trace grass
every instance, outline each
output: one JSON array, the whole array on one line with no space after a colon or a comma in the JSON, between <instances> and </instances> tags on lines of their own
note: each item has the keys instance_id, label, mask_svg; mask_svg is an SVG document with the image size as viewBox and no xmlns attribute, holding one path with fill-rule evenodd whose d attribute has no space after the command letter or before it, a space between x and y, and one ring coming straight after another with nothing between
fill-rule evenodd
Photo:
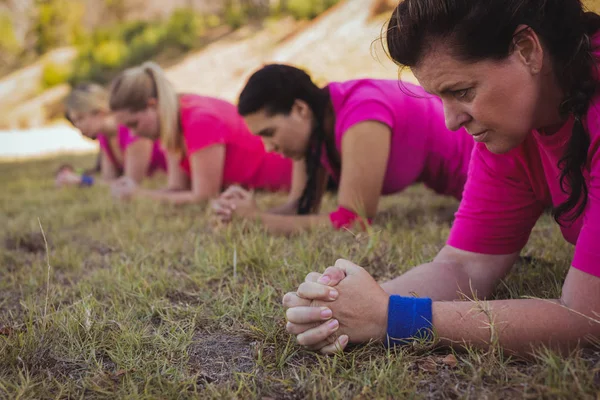
<instances>
[{"instance_id":1,"label":"grass","mask_svg":"<svg viewBox=\"0 0 600 400\"><path fill-rule=\"evenodd\" d=\"M600 351L579 351L565 358L543 350L530 363L506 358L496 351L470 351L455 354L456 366L448 350L405 348L388 352L378 344L360 346L336 357L323 357L301 350L284 330L284 314L280 303L283 293L294 289L308 272L325 268L341 256L367 267L378 279L387 279L432 258L445 241L457 203L434 195L418 186L399 196L386 198L372 234L321 230L288 238L267 236L259 227L249 224L214 230L204 206L171 207L142 201L125 204L116 203L103 188L54 190L51 174L65 158L0 164L0 226L0 398L35 399L80 398L359 398L595 398L600 390ZM573 252L549 217L542 218L523 254L532 257L520 263L496 294L502 298L558 296ZM80 166L92 165L94 158L78 156L67 159ZM284 199L275 195L262 195L260 201L266 205ZM334 206L334 198L327 198L327 208ZM41 225L48 243L48 255Z\"/></svg>"}]
</instances>

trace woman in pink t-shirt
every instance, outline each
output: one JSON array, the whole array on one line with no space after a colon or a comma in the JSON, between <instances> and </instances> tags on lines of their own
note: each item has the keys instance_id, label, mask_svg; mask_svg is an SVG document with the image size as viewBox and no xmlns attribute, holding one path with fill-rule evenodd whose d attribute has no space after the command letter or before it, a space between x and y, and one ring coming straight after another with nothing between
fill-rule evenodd
<instances>
[{"instance_id":1,"label":"woman in pink t-shirt","mask_svg":"<svg viewBox=\"0 0 600 400\"><path fill-rule=\"evenodd\" d=\"M214 208L226 221L233 215L253 219L259 217L272 232L287 233L297 231L321 224L331 224L338 229L350 226L359 219L363 221L375 216L381 195L397 193L420 181L437 193L461 199L474 140L464 130L454 133L445 128L442 102L417 86L396 81L366 79L330 84L320 89L303 70L287 65L267 65L252 75L240 96L238 108L253 133L261 137L268 147L295 161L291 200L276 211L264 212L258 210L250 193L234 188L224 193ZM330 214L317 214L328 174L339 184L338 209Z\"/></svg>"},{"instance_id":2,"label":"woman in pink t-shirt","mask_svg":"<svg viewBox=\"0 0 600 400\"><path fill-rule=\"evenodd\" d=\"M346 346L348 342L378 340L391 344L410 342L414 337L438 338L440 345L483 347L499 345L509 352L525 355L541 345L565 352L575 347L595 345L600 337L600 118L600 15L584 12L580 1L432 0L406 0L398 6L390 21L387 40L392 58L401 65L410 66L425 90L442 98L448 128L455 130L464 126L477 142L472 157L463 198L447 243L434 260L380 286L364 269L341 259L323 275L312 273L298 291L284 296L288 320L287 331L297 335L299 343L327 353ZM514 265L539 216L550 208L566 240L575 245L574 256L559 299L487 300ZM316 299L328 307L309 307ZM477 303L463 298L481 299Z\"/></svg>"},{"instance_id":3,"label":"woman in pink t-shirt","mask_svg":"<svg viewBox=\"0 0 600 400\"><path fill-rule=\"evenodd\" d=\"M104 183L112 182L121 176L126 176L137 182L159 170L166 170L166 164L164 155L158 145L147 139L139 138L131 134L125 126L118 125L108 106L108 92L99 85L88 83L83 83L76 86L68 96L65 103L67 119L88 138L98 140L101 152L100 169L101 176L99 182ZM62 167L57 175L56 182L58 186L75 185L81 185L88 186L94 183L94 178L86 174L78 174L71 168Z\"/></svg>"},{"instance_id":4,"label":"woman in pink t-shirt","mask_svg":"<svg viewBox=\"0 0 600 400\"><path fill-rule=\"evenodd\" d=\"M147 190L140 187L131 180L123 179L112 190L118 198L145 197L176 203L192 203L207 200L218 195L222 189L235 184L251 189L263 189L273 191L288 191L291 183L291 162L276 154L267 152L260 139L252 135L232 104L215 98L193 95L178 95L173 88L158 65L148 62L138 67L128 69L115 79L112 85L110 97L110 106L119 121L138 135L161 143L167 153L168 181L166 190Z\"/></svg>"}]
</instances>

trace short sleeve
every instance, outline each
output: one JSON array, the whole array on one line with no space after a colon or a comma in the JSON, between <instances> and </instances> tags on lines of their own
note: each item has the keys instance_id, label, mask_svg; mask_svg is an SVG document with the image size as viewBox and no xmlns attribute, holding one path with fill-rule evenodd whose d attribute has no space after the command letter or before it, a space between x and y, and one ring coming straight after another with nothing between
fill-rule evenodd
<instances>
[{"instance_id":1,"label":"short sleeve","mask_svg":"<svg viewBox=\"0 0 600 400\"><path fill-rule=\"evenodd\" d=\"M490 153L483 144L478 144L473 152L463 197L448 241L448 245L463 250L476 253L494 255L511 254L519 251L526 245L533 227L545 208L544 204L537 196L530 181L522 149L519 148L509 154L497 155Z\"/></svg>"},{"instance_id":2,"label":"short sleeve","mask_svg":"<svg viewBox=\"0 0 600 400\"><path fill-rule=\"evenodd\" d=\"M210 115L200 111L191 111L186 117L183 126L185 142L188 156L204 148L218 144L225 144L228 135L227 128L224 123L219 120L216 116Z\"/></svg>"},{"instance_id":3,"label":"short sleeve","mask_svg":"<svg viewBox=\"0 0 600 400\"><path fill-rule=\"evenodd\" d=\"M585 213L583 217L583 223L575 248L574 258L572 264L576 268L592 275L600 277L600 174L600 132L591 132L593 139L588 154L591 154L590 169L590 178L588 182L588 201Z\"/></svg>"},{"instance_id":4,"label":"short sleeve","mask_svg":"<svg viewBox=\"0 0 600 400\"><path fill-rule=\"evenodd\" d=\"M341 147L341 141L344 134L346 132L355 125L363 122L374 121L387 125L390 129L394 129L395 125L397 111L394 111L392 107L376 97L361 97L360 99L352 100L345 104L343 108L336 113L336 139L337 145Z\"/></svg>"},{"instance_id":5,"label":"short sleeve","mask_svg":"<svg viewBox=\"0 0 600 400\"><path fill-rule=\"evenodd\" d=\"M102 134L101 134L97 136L97 140L98 140L101 152L103 152L108 158L114 166L118 169L122 168L118 162L111 149L108 141L107 137Z\"/></svg>"},{"instance_id":6,"label":"short sleeve","mask_svg":"<svg viewBox=\"0 0 600 400\"><path fill-rule=\"evenodd\" d=\"M118 131L119 142L121 149L125 150L128 147L139 139L139 137L131 133L131 131L125 126L119 126Z\"/></svg>"}]
</instances>

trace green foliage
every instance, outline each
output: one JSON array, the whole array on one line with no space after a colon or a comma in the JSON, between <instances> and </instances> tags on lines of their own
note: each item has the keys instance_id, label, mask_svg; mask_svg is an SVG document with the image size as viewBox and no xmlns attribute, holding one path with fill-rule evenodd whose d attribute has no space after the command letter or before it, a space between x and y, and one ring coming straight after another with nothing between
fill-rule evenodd
<instances>
[{"instance_id":1,"label":"green foliage","mask_svg":"<svg viewBox=\"0 0 600 400\"><path fill-rule=\"evenodd\" d=\"M42 74L42 84L45 89L50 88L59 85L68 81L71 75L71 67L68 65L51 62L44 63Z\"/></svg>"},{"instance_id":2,"label":"green foliage","mask_svg":"<svg viewBox=\"0 0 600 400\"><path fill-rule=\"evenodd\" d=\"M243 7L239 2L229 1L225 7L224 18L225 23L229 26L234 29L238 29L246 22L246 18Z\"/></svg>"},{"instance_id":3,"label":"green foliage","mask_svg":"<svg viewBox=\"0 0 600 400\"><path fill-rule=\"evenodd\" d=\"M75 83L84 80L93 80L106 83L122 69L155 57L167 49L176 49L180 51L188 51L198 45L207 29L213 29L224 23L235 30L251 21L263 21L268 18L289 14L298 19L312 19L339 0L281 0L277 2L262 0L225 0L225 6L221 14L201 16L189 9L176 10L167 20L125 22L133 9L140 5L133 0L99 0L94 9L102 13L102 27L86 31L87 27L82 24L86 10L86 2L70 0L34 0L32 36L34 45L29 50L22 50L16 41L10 17L0 15L0 61L8 65L11 61L28 56L37 57L58 46L71 45L77 48L78 52L69 81ZM51 85L64 80L64 71L59 71L54 67L48 67L46 84Z\"/></svg>"},{"instance_id":4,"label":"green foliage","mask_svg":"<svg viewBox=\"0 0 600 400\"><path fill-rule=\"evenodd\" d=\"M37 39L35 49L38 54L42 54L55 47L65 45L70 45L83 35L83 27L80 23L84 13L84 4L81 2L75 2L67 0L38 0L36 18L34 24L34 32Z\"/></svg>"},{"instance_id":5,"label":"green foliage","mask_svg":"<svg viewBox=\"0 0 600 400\"><path fill-rule=\"evenodd\" d=\"M14 33L14 27L9 15L0 11L0 52L2 53L6 52L10 54L14 54L18 52L19 46Z\"/></svg>"},{"instance_id":6,"label":"green foliage","mask_svg":"<svg viewBox=\"0 0 600 400\"><path fill-rule=\"evenodd\" d=\"M185 52L195 46L204 29L204 24L200 16L187 9L175 11L168 20L163 22L146 22L138 21L121 24L108 28L95 31L79 44L79 54L74 65L74 73L70 80L72 84L85 80L106 83L124 68L143 62L159 53L166 48L175 48Z\"/></svg>"},{"instance_id":7,"label":"green foliage","mask_svg":"<svg viewBox=\"0 0 600 400\"><path fill-rule=\"evenodd\" d=\"M115 68L122 65L128 56L128 49L124 42L117 40L102 42L93 52L93 60L101 66L109 68Z\"/></svg>"},{"instance_id":8,"label":"green foliage","mask_svg":"<svg viewBox=\"0 0 600 400\"><path fill-rule=\"evenodd\" d=\"M182 9L174 12L171 16L166 26L166 40L168 44L174 45L184 50L188 50L194 47L198 40L198 38L204 31L203 21L200 17L189 10Z\"/></svg>"},{"instance_id":9,"label":"green foliage","mask_svg":"<svg viewBox=\"0 0 600 400\"><path fill-rule=\"evenodd\" d=\"M297 19L313 19L340 1L338 0L288 0L286 6L282 11L288 13Z\"/></svg>"}]
</instances>

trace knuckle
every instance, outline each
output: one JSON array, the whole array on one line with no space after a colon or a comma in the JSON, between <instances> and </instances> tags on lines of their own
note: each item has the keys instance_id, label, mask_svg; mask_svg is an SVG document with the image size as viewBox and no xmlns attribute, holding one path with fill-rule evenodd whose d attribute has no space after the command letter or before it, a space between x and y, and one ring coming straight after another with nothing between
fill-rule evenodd
<instances>
[{"instance_id":1,"label":"knuckle","mask_svg":"<svg viewBox=\"0 0 600 400\"><path fill-rule=\"evenodd\" d=\"M285 328L288 333L293 334L294 334L294 324L287 322Z\"/></svg>"},{"instance_id":2,"label":"knuckle","mask_svg":"<svg viewBox=\"0 0 600 400\"><path fill-rule=\"evenodd\" d=\"M303 334L300 334L296 336L296 340L298 344L302 346L306 346L310 345L307 335Z\"/></svg>"},{"instance_id":3,"label":"knuckle","mask_svg":"<svg viewBox=\"0 0 600 400\"><path fill-rule=\"evenodd\" d=\"M311 282L304 282L302 283L301 283L298 289L298 293L300 296L304 295L308 295L312 292L311 288L312 288Z\"/></svg>"},{"instance_id":4,"label":"knuckle","mask_svg":"<svg viewBox=\"0 0 600 400\"><path fill-rule=\"evenodd\" d=\"M286 311L286 318L289 322L290 321L294 320L294 312L292 308L291 308Z\"/></svg>"},{"instance_id":5,"label":"knuckle","mask_svg":"<svg viewBox=\"0 0 600 400\"><path fill-rule=\"evenodd\" d=\"M282 305L286 307L288 307L291 301L292 293L287 293L283 296L282 301Z\"/></svg>"}]
</instances>

